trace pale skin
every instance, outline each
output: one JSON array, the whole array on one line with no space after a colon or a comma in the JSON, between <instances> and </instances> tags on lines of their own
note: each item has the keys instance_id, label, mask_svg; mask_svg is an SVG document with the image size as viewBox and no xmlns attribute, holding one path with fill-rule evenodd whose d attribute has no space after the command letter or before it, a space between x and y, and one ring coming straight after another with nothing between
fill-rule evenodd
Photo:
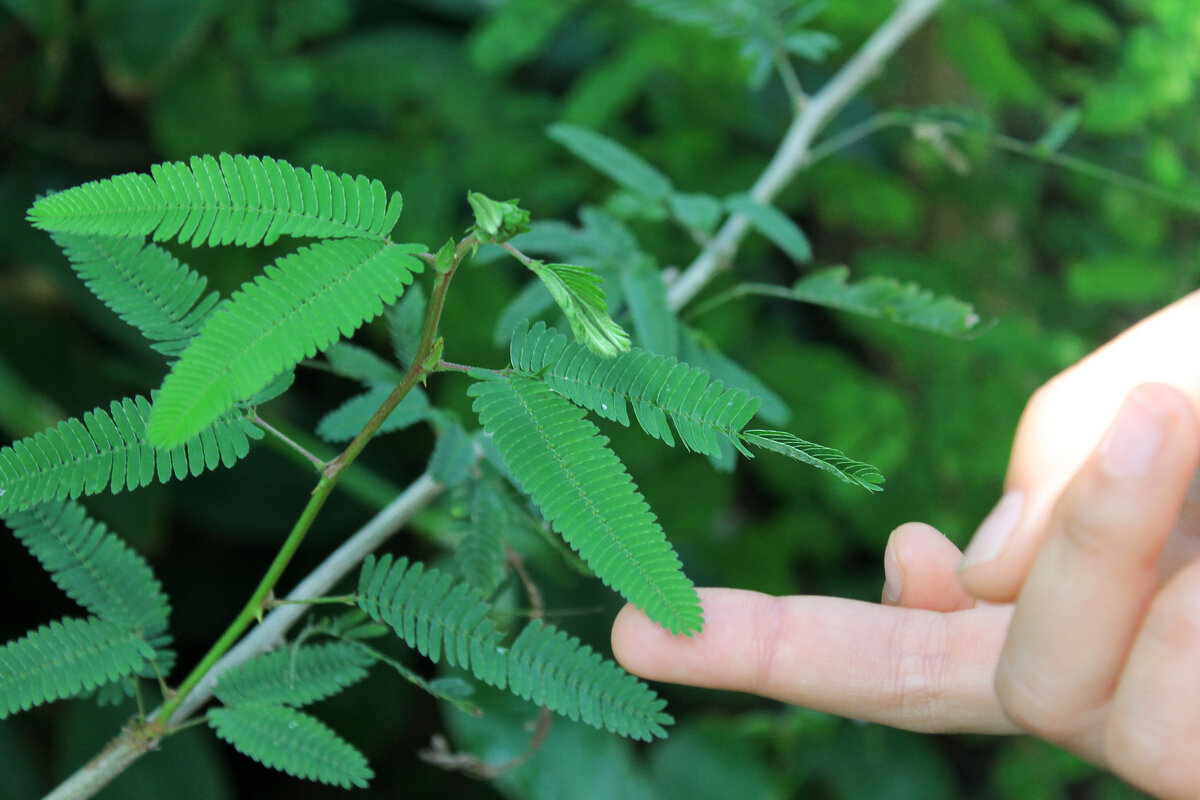
<instances>
[{"instance_id":1,"label":"pale skin","mask_svg":"<svg viewBox=\"0 0 1200 800\"><path fill-rule=\"evenodd\" d=\"M1200 798L1200 558L1200 356L1200 291L1151 316L1045 385L1031 398L1018 427L1002 498L963 554L939 530L912 522L894 530L884 553L885 582L882 604L813 596L774 597L748 590L701 589L705 629L694 637L671 637L630 606L620 612L612 632L613 653L627 669L648 679L752 693L831 713L924 732L1030 733L1056 743L1160 798Z\"/></svg>"}]
</instances>

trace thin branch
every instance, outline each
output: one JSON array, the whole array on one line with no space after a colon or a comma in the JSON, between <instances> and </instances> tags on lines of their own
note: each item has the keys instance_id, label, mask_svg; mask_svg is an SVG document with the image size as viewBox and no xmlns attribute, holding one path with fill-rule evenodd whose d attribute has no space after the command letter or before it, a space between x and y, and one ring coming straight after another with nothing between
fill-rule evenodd
<instances>
[{"instance_id":1,"label":"thin branch","mask_svg":"<svg viewBox=\"0 0 1200 800\"><path fill-rule=\"evenodd\" d=\"M286 598L289 603L324 596L336 583L437 497L444 488L426 473L415 481L389 505L346 541L319 566L298 584ZM167 723L174 727L188 718L210 699L217 679L227 670L275 647L282 642L287 632L307 610L307 606L289 604L276 609L219 660L178 707ZM147 738L141 729L128 729L107 746L100 754L46 796L44 800L75 800L92 797L145 753L157 745L158 738ZM150 721L159 716L160 708L149 715Z\"/></svg>"},{"instance_id":2,"label":"thin branch","mask_svg":"<svg viewBox=\"0 0 1200 800\"><path fill-rule=\"evenodd\" d=\"M809 163L810 147L814 138L842 107L878 72L882 65L909 36L936 10L943 0L904 0L892 15L822 89L810 98L804 109L793 121L774 156L750 192L751 198L768 204L796 174ZM679 310L707 285L716 273L730 263L749 227L748 218L735 213L725 223L710 243L669 288L668 298L671 309Z\"/></svg>"},{"instance_id":3,"label":"thin branch","mask_svg":"<svg viewBox=\"0 0 1200 800\"><path fill-rule=\"evenodd\" d=\"M311 463L319 473L326 467L325 462L310 452L298 443L267 422L255 411L249 418L252 422L293 450L301 457Z\"/></svg>"}]
</instances>

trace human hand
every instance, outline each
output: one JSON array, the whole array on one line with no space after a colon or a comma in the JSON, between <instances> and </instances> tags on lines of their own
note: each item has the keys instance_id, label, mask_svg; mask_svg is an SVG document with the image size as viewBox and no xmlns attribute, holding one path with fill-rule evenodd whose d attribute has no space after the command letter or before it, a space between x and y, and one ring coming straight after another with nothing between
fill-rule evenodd
<instances>
[{"instance_id":1,"label":"human hand","mask_svg":"<svg viewBox=\"0 0 1200 800\"><path fill-rule=\"evenodd\" d=\"M1200 714L1187 703L1200 662L1200 622L1191 621L1200 602L1200 562L1190 562L1197 528L1185 499L1200 453L1200 434L1192 407L1200 404L1200 378L1183 358L1162 359L1200 331L1200 309L1194 296L1149 319L1047 385L1030 403L1019 432L1007 483L1027 499L990 520L994 532L1005 515L1018 524L1006 542L964 570L968 585L999 598L1021 596L1014 607L976 602L957 579L961 557L954 545L928 526L912 524L896 529L884 557L889 579L884 606L820 597L773 598L752 592L702 590L707 626L694 640L668 637L631 608L622 612L613 629L613 651L627 668L648 678L751 692L834 713L924 731L1032 732L1058 743L1164 797L1193 797L1200 793L1200 760L1193 755ZM1099 412L1141 378L1167 379L1187 394L1161 386L1139 389L1107 436ZM1114 445L1123 426L1137 434L1138 420L1148 427L1122 450ZM1147 472L1129 471L1139 452Z\"/></svg>"}]
</instances>

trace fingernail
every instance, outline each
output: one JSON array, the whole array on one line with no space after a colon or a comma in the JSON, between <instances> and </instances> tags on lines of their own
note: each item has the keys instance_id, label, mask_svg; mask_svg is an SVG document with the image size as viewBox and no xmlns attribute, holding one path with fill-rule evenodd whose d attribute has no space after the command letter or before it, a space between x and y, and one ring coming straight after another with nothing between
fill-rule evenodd
<instances>
[{"instance_id":1,"label":"fingernail","mask_svg":"<svg viewBox=\"0 0 1200 800\"><path fill-rule=\"evenodd\" d=\"M1148 391L1136 390L1131 393L1122 406L1101 447L1103 467L1108 474L1117 478L1131 478L1142 477L1148 474L1166 439L1168 423L1168 414L1153 398Z\"/></svg>"},{"instance_id":2,"label":"fingernail","mask_svg":"<svg viewBox=\"0 0 1200 800\"><path fill-rule=\"evenodd\" d=\"M981 524L964 554L960 569L964 569L995 560L1003 551L1021 516L1025 500L1024 493L1019 490L1012 490L1006 493Z\"/></svg>"},{"instance_id":3,"label":"fingernail","mask_svg":"<svg viewBox=\"0 0 1200 800\"><path fill-rule=\"evenodd\" d=\"M899 602L903 586L904 575L890 542L885 551L883 560L885 573L885 581L882 593L884 603L894 605Z\"/></svg>"}]
</instances>

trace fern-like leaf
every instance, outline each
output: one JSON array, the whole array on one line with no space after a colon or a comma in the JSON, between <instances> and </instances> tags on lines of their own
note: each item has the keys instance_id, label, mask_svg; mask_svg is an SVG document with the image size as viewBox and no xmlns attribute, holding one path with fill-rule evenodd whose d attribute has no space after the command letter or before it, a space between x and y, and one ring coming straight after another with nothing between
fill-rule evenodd
<instances>
[{"instance_id":1,"label":"fern-like leaf","mask_svg":"<svg viewBox=\"0 0 1200 800\"><path fill-rule=\"evenodd\" d=\"M606 446L607 440L576 406L534 378L518 374L501 379L490 373L473 373L485 378L470 387L474 408L511 473L557 531L601 579L672 633L699 631L703 616L696 594L665 534L616 455Z\"/></svg>"},{"instance_id":2,"label":"fern-like leaf","mask_svg":"<svg viewBox=\"0 0 1200 800\"><path fill-rule=\"evenodd\" d=\"M539 322L531 328L517 327L509 348L514 368L538 377L559 394L605 418L630 426L628 407L632 405L636 419L646 433L674 446L670 420L686 448L714 457L721 454L721 440L731 442L745 453L737 434L757 412L760 401L741 389L728 388L703 370L638 348L610 359L600 359Z\"/></svg>"},{"instance_id":3,"label":"fern-like leaf","mask_svg":"<svg viewBox=\"0 0 1200 800\"><path fill-rule=\"evenodd\" d=\"M175 364L156 400L147 430L150 440L167 448L187 440L235 404L265 387L275 376L331 345L340 336L349 336L366 321L383 312L384 306L396 300L423 265L410 254L421 247L349 239L324 242L283 257L219 308Z\"/></svg>"},{"instance_id":4,"label":"fern-like leaf","mask_svg":"<svg viewBox=\"0 0 1200 800\"><path fill-rule=\"evenodd\" d=\"M329 172L315 165L309 170L294 167L282 160L223 154L192 157L189 164L170 162L152 166L151 175L129 173L85 184L38 200L29 212L29 221L44 231L122 237L152 235L155 241L178 239L181 243L250 246L273 243L281 235L322 238L365 238L385 242L400 215L402 200L397 192L389 198L381 182Z\"/></svg>"},{"instance_id":5,"label":"fern-like leaf","mask_svg":"<svg viewBox=\"0 0 1200 800\"><path fill-rule=\"evenodd\" d=\"M368 668L374 660L366 650L354 644L343 642L330 642L325 644L284 648L257 657L225 672L218 681L213 693L221 702L230 707L253 703L294 706L304 706L333 695L366 677Z\"/></svg>"},{"instance_id":6,"label":"fern-like leaf","mask_svg":"<svg viewBox=\"0 0 1200 800\"><path fill-rule=\"evenodd\" d=\"M802 440L787 432L766 430L751 430L740 434L746 442L806 463L833 474L845 482L876 492L882 490L883 476L874 466L851 459L835 449Z\"/></svg>"},{"instance_id":7,"label":"fern-like leaf","mask_svg":"<svg viewBox=\"0 0 1200 800\"><path fill-rule=\"evenodd\" d=\"M377 560L372 555L363 563L356 602L373 618L389 624L404 641L435 662L444 658L448 664L471 670L478 679L596 727L644 740L666 735L662 726L672 721L663 711L665 703L647 686L569 635L536 621L529 623L509 648L500 647L501 635L487 615L489 607L480 591L452 581L450 575L386 555Z\"/></svg>"},{"instance_id":8,"label":"fern-like leaf","mask_svg":"<svg viewBox=\"0 0 1200 800\"><path fill-rule=\"evenodd\" d=\"M171 641L167 629L170 606L162 587L145 560L99 522L89 518L84 508L75 502L39 504L27 510L4 515L4 520L18 538L67 595L90 613L125 630L131 631L153 648L155 662L161 675L167 673L174 657L167 647Z\"/></svg>"},{"instance_id":9,"label":"fern-like leaf","mask_svg":"<svg viewBox=\"0 0 1200 800\"><path fill-rule=\"evenodd\" d=\"M982 320L970 304L950 297L939 297L913 283L902 283L892 278L872 277L852 284L848 282L849 270L844 267L834 267L800 279L786 295L793 299L829 307L865 316L878 318L948 336L961 337L974 333Z\"/></svg>"},{"instance_id":10,"label":"fern-like leaf","mask_svg":"<svg viewBox=\"0 0 1200 800\"><path fill-rule=\"evenodd\" d=\"M91 292L128 324L136 328L153 343L153 348L168 355L178 355L200 328L221 297L215 292L205 294L206 279L180 262L166 250L138 239L85 235L57 234L53 238L63 250L75 271Z\"/></svg>"},{"instance_id":11,"label":"fern-like leaf","mask_svg":"<svg viewBox=\"0 0 1200 800\"><path fill-rule=\"evenodd\" d=\"M263 433L242 416L231 414L216 420L181 445L169 449L156 447L146 439L146 421L151 413L151 404L143 396L114 400L106 411L100 407L0 450L0 514L45 502L95 494L108 489L115 493L147 486L156 480L163 483L223 466L230 467L249 452L249 439L260 439Z\"/></svg>"},{"instance_id":12,"label":"fern-like leaf","mask_svg":"<svg viewBox=\"0 0 1200 800\"><path fill-rule=\"evenodd\" d=\"M295 777L348 788L354 787L365 788L374 774L361 753L316 718L289 707L263 704L248 704L229 708L217 708L209 712L207 720L218 736L240 752L269 768L276 769Z\"/></svg>"},{"instance_id":13,"label":"fern-like leaf","mask_svg":"<svg viewBox=\"0 0 1200 800\"><path fill-rule=\"evenodd\" d=\"M153 656L153 651L136 633L113 623L91 618L85 619L67 618L40 627L21 638L7 643L0 650L0 718L55 700L71 697L135 673Z\"/></svg>"},{"instance_id":14,"label":"fern-like leaf","mask_svg":"<svg viewBox=\"0 0 1200 800\"><path fill-rule=\"evenodd\" d=\"M391 393L395 386L377 386L348 400L336 409L325 415L318 424L316 432L324 440L332 442L348 441L358 434ZM428 397L422 389L415 387L402 400L387 418L376 433L386 433L402 430L423 420L428 416L431 408Z\"/></svg>"}]
</instances>

